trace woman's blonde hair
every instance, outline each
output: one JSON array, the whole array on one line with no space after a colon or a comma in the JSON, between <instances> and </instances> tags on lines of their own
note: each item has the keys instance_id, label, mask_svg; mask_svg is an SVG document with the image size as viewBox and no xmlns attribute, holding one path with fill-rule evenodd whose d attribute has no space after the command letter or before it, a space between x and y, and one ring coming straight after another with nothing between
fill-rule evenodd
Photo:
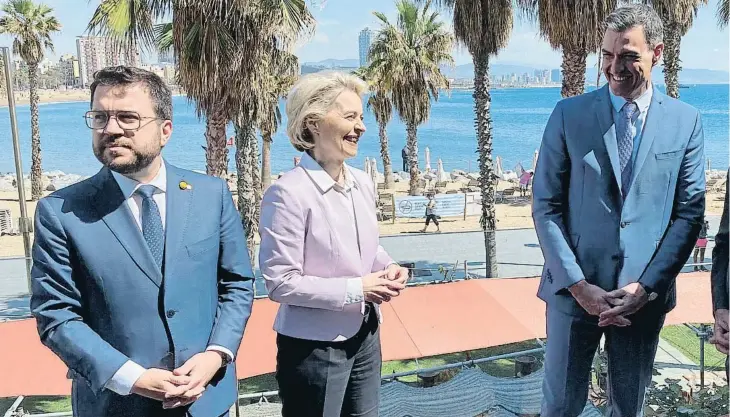
<instances>
[{"instance_id":1,"label":"woman's blonde hair","mask_svg":"<svg viewBox=\"0 0 730 417\"><path fill-rule=\"evenodd\" d=\"M360 96L365 93L367 87L366 83L355 75L331 71L325 71L302 76L292 88L288 96L286 105L287 123L287 133L292 144L298 151L302 152L312 149L314 145L314 138L307 126L307 122L319 120L330 110L338 96L344 91L349 90Z\"/></svg>"}]
</instances>

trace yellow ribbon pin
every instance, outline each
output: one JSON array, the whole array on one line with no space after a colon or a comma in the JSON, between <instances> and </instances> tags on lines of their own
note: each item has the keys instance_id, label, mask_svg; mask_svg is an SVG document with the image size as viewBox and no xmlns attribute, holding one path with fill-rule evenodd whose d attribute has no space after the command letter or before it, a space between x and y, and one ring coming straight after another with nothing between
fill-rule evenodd
<instances>
[{"instance_id":1,"label":"yellow ribbon pin","mask_svg":"<svg viewBox=\"0 0 730 417\"><path fill-rule=\"evenodd\" d=\"M182 190L191 190L192 188L192 186L186 182L185 181L181 181L179 184L179 188Z\"/></svg>"}]
</instances>

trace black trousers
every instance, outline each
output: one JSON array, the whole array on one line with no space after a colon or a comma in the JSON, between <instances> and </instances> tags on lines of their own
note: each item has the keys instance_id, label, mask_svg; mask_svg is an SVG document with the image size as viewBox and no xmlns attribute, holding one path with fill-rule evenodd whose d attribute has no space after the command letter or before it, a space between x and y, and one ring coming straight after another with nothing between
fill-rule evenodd
<instances>
[{"instance_id":1,"label":"black trousers","mask_svg":"<svg viewBox=\"0 0 730 417\"><path fill-rule=\"evenodd\" d=\"M439 226L439 223L437 218L436 215L431 214L426 216L426 226L428 226L429 225L432 220L436 226Z\"/></svg>"},{"instance_id":2,"label":"black trousers","mask_svg":"<svg viewBox=\"0 0 730 417\"><path fill-rule=\"evenodd\" d=\"M359 332L353 338L340 342L325 342L299 339L277 334L277 370L276 374L282 406L282 417L353 417L357 416L370 417L378 417L381 367L382 361L378 321L374 309L371 309Z\"/></svg>"}]
</instances>

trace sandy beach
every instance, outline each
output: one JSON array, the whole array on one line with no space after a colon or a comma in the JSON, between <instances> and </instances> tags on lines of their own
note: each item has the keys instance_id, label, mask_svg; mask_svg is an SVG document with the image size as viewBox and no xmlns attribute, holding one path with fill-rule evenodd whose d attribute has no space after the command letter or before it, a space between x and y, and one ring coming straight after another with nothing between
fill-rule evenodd
<instances>
[{"instance_id":1,"label":"sandy beach","mask_svg":"<svg viewBox=\"0 0 730 417\"><path fill-rule=\"evenodd\" d=\"M507 202L497 204L497 229L532 228L533 224L531 216L530 199L516 196L510 198ZM396 219L395 224L390 220L379 222L379 229L382 236L418 233L423 227L424 219ZM479 215L465 217L445 217L440 220L442 232L480 231ZM23 256L23 243L22 236L2 235L0 239L0 257ZM0 209L10 209L14 224L17 225L17 219L20 215L17 191L0 191ZM706 198L706 215L722 215L724 190L715 190L710 193L709 189ZM408 185L407 182L398 182L394 191L396 195L406 195ZM31 218L35 215L36 202L27 202L28 214ZM455 181L447 184L446 190L457 190L464 185ZM511 182L499 181L498 191L514 186ZM435 227L431 225L428 232L435 232ZM710 235L714 235L715 231L710 231Z\"/></svg>"},{"instance_id":2,"label":"sandy beach","mask_svg":"<svg viewBox=\"0 0 730 417\"><path fill-rule=\"evenodd\" d=\"M38 90L40 104L45 104L67 102L88 102L90 99L90 92L88 88L86 89L73 89L63 90L41 89ZM29 91L15 91L15 101L17 105L25 105L29 104ZM7 107L7 96L3 93L0 97L0 107ZM173 90L173 95L179 95L178 91Z\"/></svg>"}]
</instances>

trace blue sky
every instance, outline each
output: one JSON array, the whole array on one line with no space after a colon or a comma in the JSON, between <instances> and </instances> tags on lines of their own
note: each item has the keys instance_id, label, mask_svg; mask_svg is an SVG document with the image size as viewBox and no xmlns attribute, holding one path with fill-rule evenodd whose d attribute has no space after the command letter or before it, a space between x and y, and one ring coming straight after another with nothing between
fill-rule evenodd
<instances>
[{"instance_id":1,"label":"blue sky","mask_svg":"<svg viewBox=\"0 0 730 417\"><path fill-rule=\"evenodd\" d=\"M297 45L295 52L303 62L317 61L329 58L344 59L355 59L358 55L358 32L366 26L376 30L379 25L372 11L383 11L391 20L395 15L394 0L309 0L318 23L314 34ZM721 70L728 70L730 66L730 39L728 29L720 30L716 26L715 12L718 0L710 0L709 5L701 9L693 27L682 41L681 57L684 68L701 68ZM508 47L501 51L495 62L514 64L528 64L536 67L559 68L561 58L560 52L552 50L546 42L539 38L535 24L516 19L513 33ZM43 0L52 8L63 26L62 32L53 36L56 54L48 54L51 59L66 53L76 53L75 37L83 34L99 0ZM470 55L462 48L456 48L454 55L457 65L471 62ZM0 45L8 46L12 43L8 36L0 36ZM595 57L590 57L588 65L595 65ZM449 15L444 15L445 20L450 21Z\"/></svg>"}]
</instances>

